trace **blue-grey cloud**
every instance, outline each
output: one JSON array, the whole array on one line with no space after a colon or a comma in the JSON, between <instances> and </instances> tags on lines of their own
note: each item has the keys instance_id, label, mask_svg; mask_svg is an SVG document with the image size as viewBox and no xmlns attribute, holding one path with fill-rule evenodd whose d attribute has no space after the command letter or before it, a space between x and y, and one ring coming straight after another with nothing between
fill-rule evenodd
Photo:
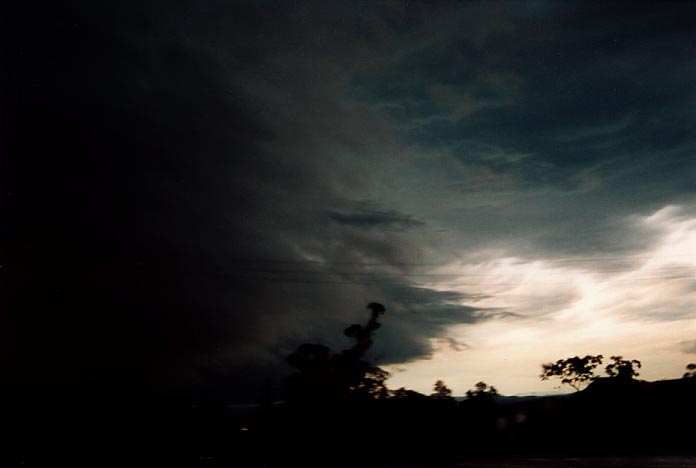
<instances>
[{"instance_id":1,"label":"blue-grey cloud","mask_svg":"<svg viewBox=\"0 0 696 468\"><path fill-rule=\"evenodd\" d=\"M624 216L636 212L647 213L669 203L690 203L694 198L693 177L696 171L692 156L696 143L691 108L694 101L693 77L696 65L683 45L694 43L682 16L673 23L668 19L694 9L666 8L646 27L645 19L654 10L641 7L629 11L608 6L597 20L594 7L577 4L566 11L543 8L543 13L510 9L503 16L508 27L490 27L486 42L477 41L474 34L441 33L437 40L404 55L387 67L363 73L355 82L365 99L380 102L404 139L425 149L440 148L473 169L484 168L508 183L476 183L455 173L446 180L453 185L459 176L463 192L497 192L505 200L503 206L484 205L485 215L462 205L461 218L478 220L465 226L473 236L500 237L502 243L514 244L514 236L506 240L504 232L515 232L515 237L527 238L543 252L567 254L637 250L649 244L650 235L624 242L628 227L622 224ZM520 236L520 229L530 231Z\"/></svg>"}]
</instances>

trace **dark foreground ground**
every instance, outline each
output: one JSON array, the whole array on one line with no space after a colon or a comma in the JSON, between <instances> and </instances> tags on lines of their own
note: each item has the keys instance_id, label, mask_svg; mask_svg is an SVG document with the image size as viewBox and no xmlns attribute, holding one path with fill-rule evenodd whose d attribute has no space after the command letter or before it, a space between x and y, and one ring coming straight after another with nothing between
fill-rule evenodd
<instances>
[{"instance_id":1,"label":"dark foreground ground","mask_svg":"<svg viewBox=\"0 0 696 468\"><path fill-rule=\"evenodd\" d=\"M611 467L659 468L696 467L696 456L662 456L658 457L622 457L556 458L531 458L475 460L459 462L454 462L448 466L462 468L494 467L503 468L564 468Z\"/></svg>"},{"instance_id":2,"label":"dark foreground ground","mask_svg":"<svg viewBox=\"0 0 696 468\"><path fill-rule=\"evenodd\" d=\"M283 468L290 466L336 468L557 467L696 467L696 378L679 381L619 383L607 379L577 394L507 402L492 399L464 402L434 400L421 395L383 401L360 401L338 404L284 405L264 404L240 408L216 401L166 400L119 393L3 394L0 407L0 467L53 466L244 467Z\"/></svg>"},{"instance_id":3,"label":"dark foreground ground","mask_svg":"<svg viewBox=\"0 0 696 468\"><path fill-rule=\"evenodd\" d=\"M540 457L526 458L500 458L496 457L481 459L453 461L445 463L439 462L430 463L426 461L416 464L393 464L373 465L369 464L361 465L346 465L346 468L360 468L364 467L377 468L490 468L494 467L499 468L619 468L623 467L642 468L689 468L696 467L696 456L663 456L641 457L625 457L591 457L579 458L575 457L549 458ZM214 460L201 461L201 466L226 466L215 464ZM284 465L278 465L279 468Z\"/></svg>"}]
</instances>

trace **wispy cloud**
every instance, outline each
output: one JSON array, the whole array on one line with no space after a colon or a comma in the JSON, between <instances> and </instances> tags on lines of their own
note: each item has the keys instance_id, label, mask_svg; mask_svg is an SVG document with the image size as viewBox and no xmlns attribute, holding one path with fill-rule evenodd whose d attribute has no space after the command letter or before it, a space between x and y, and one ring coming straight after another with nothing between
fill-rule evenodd
<instances>
[{"instance_id":1,"label":"wispy cloud","mask_svg":"<svg viewBox=\"0 0 696 468\"><path fill-rule=\"evenodd\" d=\"M696 218L686 216L683 210L672 205L641 218L639 225L658 227L662 233L659 240L648 250L626 257L607 257L528 261L517 259L504 259L472 265L454 263L443 271L460 272L460 276L429 284L434 288L465 291L475 290L487 294L477 305L487 310L502 307L521 316L522 320L482 322L467 326L451 326L448 332L468 343L471 347L461 352L439 347L438 359L446 359L451 369L444 374L454 383L463 381L458 373L473 374L467 363L486 358L503 367L497 370L479 368L480 373L494 381L507 381L509 391L551 391L549 387L535 380L537 366L545 360L581 353L622 353L643 360L647 378L677 377L685 364L683 354L695 352L692 337L696 330L696 245ZM403 368L397 379L424 379L428 368L416 362ZM517 366L527 369L528 375L510 380L508 373Z\"/></svg>"}]
</instances>

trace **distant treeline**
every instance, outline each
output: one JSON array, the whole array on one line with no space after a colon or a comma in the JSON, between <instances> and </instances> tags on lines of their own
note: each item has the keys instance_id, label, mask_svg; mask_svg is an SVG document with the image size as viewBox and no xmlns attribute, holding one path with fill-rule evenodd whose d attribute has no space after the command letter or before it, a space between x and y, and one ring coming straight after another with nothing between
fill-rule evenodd
<instances>
[{"instance_id":1,"label":"distant treeline","mask_svg":"<svg viewBox=\"0 0 696 468\"><path fill-rule=\"evenodd\" d=\"M285 448L286 454L319 462L322 452L341 453L344 460L443 460L465 456L518 455L557 455L626 454L688 452L696 449L696 432L692 427L696 417L696 393L695 364L689 364L683 379L655 382L638 381L640 361L612 355L604 370L607 377L601 377L594 372L605 361L602 355L575 356L542 365L541 380L556 378L578 392L569 395L516 399L502 398L495 387L481 382L467 392L465 401L457 402L444 381L438 379L430 396L403 388L393 390L387 387L388 373L362 360L380 324L376 320L386 311L383 305L374 303L367 306L373 311L367 325L351 325L344 333L357 341L353 348L334 354L321 345L305 344L287 359L297 371L287 379L288 399L284 405L266 409L252 432L259 431L259 440L274 440Z\"/></svg>"}]
</instances>

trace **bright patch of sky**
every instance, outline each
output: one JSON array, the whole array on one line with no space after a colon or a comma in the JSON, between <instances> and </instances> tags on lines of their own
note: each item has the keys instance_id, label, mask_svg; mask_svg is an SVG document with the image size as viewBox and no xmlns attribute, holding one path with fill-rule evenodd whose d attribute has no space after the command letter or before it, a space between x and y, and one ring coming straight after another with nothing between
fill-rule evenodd
<instances>
[{"instance_id":1,"label":"bright patch of sky","mask_svg":"<svg viewBox=\"0 0 696 468\"><path fill-rule=\"evenodd\" d=\"M476 302L476 306L500 309L513 313L508 318L468 325L452 325L446 335L467 344L467 348L458 350L441 340L433 340L434 353L431 358L388 368L394 373L390 382L393 387L407 386L428 393L436 379L444 379L457 394L462 394L480 380L496 385L503 394L551 393L570 389L557 387L559 382L539 380L541 363L572 356L589 354L618 355L642 361L641 378L652 380L681 377L686 364L696 359L682 344L693 342L696 335L696 219L674 206L667 206L649 216L636 220L636 226L659 229L662 236L652 249L631 256L530 262L514 258L497 259L481 264L452 264L442 268L440 272L460 272L461 276L427 284L430 288L466 292L474 289L485 296Z\"/></svg>"}]
</instances>

